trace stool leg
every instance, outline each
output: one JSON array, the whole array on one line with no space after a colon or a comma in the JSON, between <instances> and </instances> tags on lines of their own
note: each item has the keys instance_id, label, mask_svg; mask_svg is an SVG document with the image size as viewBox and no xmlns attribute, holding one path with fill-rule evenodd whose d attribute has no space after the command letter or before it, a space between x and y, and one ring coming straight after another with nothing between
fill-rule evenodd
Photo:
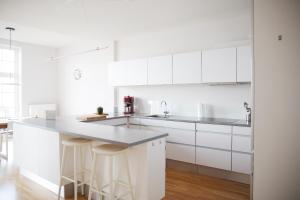
<instances>
[{"instance_id":1,"label":"stool leg","mask_svg":"<svg viewBox=\"0 0 300 200\"><path fill-rule=\"evenodd\" d=\"M3 136L2 135L4 134L0 133L0 154L2 152L2 148Z\"/></svg>"},{"instance_id":2,"label":"stool leg","mask_svg":"<svg viewBox=\"0 0 300 200\"><path fill-rule=\"evenodd\" d=\"M91 200L92 193L93 183L95 171L96 165L96 153L94 153L92 157L93 157L92 164L91 174L90 179L90 185L89 189L88 200Z\"/></svg>"},{"instance_id":3,"label":"stool leg","mask_svg":"<svg viewBox=\"0 0 300 200\"><path fill-rule=\"evenodd\" d=\"M84 173L85 165L84 167L85 163L84 156L84 152L82 148L80 148L80 154L81 166L81 170L80 168L81 172L81 184L82 182L81 189L81 194L84 195L84 183L83 185L84 181Z\"/></svg>"},{"instance_id":4,"label":"stool leg","mask_svg":"<svg viewBox=\"0 0 300 200\"><path fill-rule=\"evenodd\" d=\"M132 184L130 175L129 164L127 152L124 153L125 165L126 171L128 179L128 181L130 189L130 195L132 200L136 199L135 198L134 196Z\"/></svg>"},{"instance_id":5,"label":"stool leg","mask_svg":"<svg viewBox=\"0 0 300 200\"><path fill-rule=\"evenodd\" d=\"M112 161L113 163L112 156L109 156L109 200L113 200L114 199L114 195L113 190L114 192L113 187L113 171L112 166L113 168Z\"/></svg>"},{"instance_id":6,"label":"stool leg","mask_svg":"<svg viewBox=\"0 0 300 200\"><path fill-rule=\"evenodd\" d=\"M60 173L60 180L59 187L58 196L58 200L60 200L61 193L62 181L63 171L65 159L66 150L66 146L63 146L62 158L61 162Z\"/></svg>"},{"instance_id":7,"label":"stool leg","mask_svg":"<svg viewBox=\"0 0 300 200\"><path fill-rule=\"evenodd\" d=\"M8 161L8 134L10 133L6 132L6 157Z\"/></svg>"},{"instance_id":8,"label":"stool leg","mask_svg":"<svg viewBox=\"0 0 300 200\"><path fill-rule=\"evenodd\" d=\"M77 200L78 187L77 172L77 148L75 145L74 150L74 200Z\"/></svg>"}]
</instances>

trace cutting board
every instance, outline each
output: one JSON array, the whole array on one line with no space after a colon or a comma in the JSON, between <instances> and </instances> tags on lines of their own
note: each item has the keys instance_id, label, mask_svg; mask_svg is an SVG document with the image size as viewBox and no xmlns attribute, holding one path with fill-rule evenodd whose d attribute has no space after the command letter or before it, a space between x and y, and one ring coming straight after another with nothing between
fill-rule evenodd
<instances>
[{"instance_id":1,"label":"cutting board","mask_svg":"<svg viewBox=\"0 0 300 200\"><path fill-rule=\"evenodd\" d=\"M108 114L104 114L100 115L96 114L87 114L89 115L84 115L79 117L78 119L83 122L98 121L105 119L107 119L105 118L109 115Z\"/></svg>"}]
</instances>

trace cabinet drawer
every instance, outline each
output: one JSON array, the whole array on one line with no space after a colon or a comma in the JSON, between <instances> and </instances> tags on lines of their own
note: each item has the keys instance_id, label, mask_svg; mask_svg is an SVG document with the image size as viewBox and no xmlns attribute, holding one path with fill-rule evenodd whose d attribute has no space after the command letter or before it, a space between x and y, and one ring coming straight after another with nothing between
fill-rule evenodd
<instances>
[{"instance_id":1,"label":"cabinet drawer","mask_svg":"<svg viewBox=\"0 0 300 200\"><path fill-rule=\"evenodd\" d=\"M245 127L233 126L233 134L244 135L251 135L251 127Z\"/></svg>"},{"instance_id":2,"label":"cabinet drawer","mask_svg":"<svg viewBox=\"0 0 300 200\"><path fill-rule=\"evenodd\" d=\"M178 129L173 129L167 128L165 129L169 136L167 137L167 141L172 142L184 144L195 145L195 131L191 131Z\"/></svg>"},{"instance_id":3,"label":"cabinet drawer","mask_svg":"<svg viewBox=\"0 0 300 200\"><path fill-rule=\"evenodd\" d=\"M195 131L195 123L182 122L174 121L166 121L165 123L165 127L177 129L188 130Z\"/></svg>"},{"instance_id":4,"label":"cabinet drawer","mask_svg":"<svg viewBox=\"0 0 300 200\"><path fill-rule=\"evenodd\" d=\"M197 131L201 131L214 132L227 133L231 133L231 128L232 130L231 126L221 125L204 124L197 123L196 126Z\"/></svg>"},{"instance_id":5,"label":"cabinet drawer","mask_svg":"<svg viewBox=\"0 0 300 200\"><path fill-rule=\"evenodd\" d=\"M222 134L207 132L197 132L196 137L196 145L199 146L210 147L214 148L218 148L222 149L231 150L231 135L227 134Z\"/></svg>"},{"instance_id":6,"label":"cabinet drawer","mask_svg":"<svg viewBox=\"0 0 300 200\"><path fill-rule=\"evenodd\" d=\"M204 148L196 147L196 163L199 165L207 166L222 169L227 170L231 170L231 152L228 151L216 150Z\"/></svg>"},{"instance_id":7,"label":"cabinet drawer","mask_svg":"<svg viewBox=\"0 0 300 200\"><path fill-rule=\"evenodd\" d=\"M232 146L232 150L234 151L249 152L250 154L251 150L251 138L247 136L239 136L233 135Z\"/></svg>"},{"instance_id":8,"label":"cabinet drawer","mask_svg":"<svg viewBox=\"0 0 300 200\"><path fill-rule=\"evenodd\" d=\"M251 172L251 155L247 154L233 152L232 155L232 171L238 172L241 173L250 174Z\"/></svg>"},{"instance_id":9,"label":"cabinet drawer","mask_svg":"<svg viewBox=\"0 0 300 200\"><path fill-rule=\"evenodd\" d=\"M164 120L146 119L140 119L140 124L142 125L157 126L171 128L187 130L195 130L195 123L182 122L168 121Z\"/></svg>"},{"instance_id":10,"label":"cabinet drawer","mask_svg":"<svg viewBox=\"0 0 300 200\"><path fill-rule=\"evenodd\" d=\"M166 145L166 154L168 159L176 160L189 163L195 163L195 147L185 145L168 143Z\"/></svg>"}]
</instances>

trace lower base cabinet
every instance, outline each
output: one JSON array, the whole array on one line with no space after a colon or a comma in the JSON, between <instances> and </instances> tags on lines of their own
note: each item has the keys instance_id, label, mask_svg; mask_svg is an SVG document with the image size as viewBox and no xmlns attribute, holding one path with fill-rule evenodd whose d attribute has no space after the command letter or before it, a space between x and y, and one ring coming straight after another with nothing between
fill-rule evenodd
<instances>
[{"instance_id":1,"label":"lower base cabinet","mask_svg":"<svg viewBox=\"0 0 300 200\"><path fill-rule=\"evenodd\" d=\"M246 174L250 174L251 172L251 156L250 154L246 154L242 153L232 152L232 171L233 171Z\"/></svg>"},{"instance_id":2,"label":"lower base cabinet","mask_svg":"<svg viewBox=\"0 0 300 200\"><path fill-rule=\"evenodd\" d=\"M199 147L196 147L196 164L210 167L222 169L227 170L231 170L231 152L229 151L225 151L212 149Z\"/></svg>"},{"instance_id":3,"label":"lower base cabinet","mask_svg":"<svg viewBox=\"0 0 300 200\"><path fill-rule=\"evenodd\" d=\"M185 145L181 144L167 143L166 146L166 155L168 159L170 159L194 164L195 162L195 147L193 146Z\"/></svg>"}]
</instances>

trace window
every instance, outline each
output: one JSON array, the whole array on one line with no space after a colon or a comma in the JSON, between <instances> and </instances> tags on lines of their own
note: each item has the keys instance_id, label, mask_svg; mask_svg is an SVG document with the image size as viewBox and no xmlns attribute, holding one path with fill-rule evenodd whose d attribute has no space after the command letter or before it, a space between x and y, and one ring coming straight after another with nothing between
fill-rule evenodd
<instances>
[{"instance_id":1,"label":"window","mask_svg":"<svg viewBox=\"0 0 300 200\"><path fill-rule=\"evenodd\" d=\"M13 48L9 49L10 48L0 46L0 119L7 119L16 118L20 116L21 107L20 104L20 78L19 51L17 48Z\"/></svg>"}]
</instances>

